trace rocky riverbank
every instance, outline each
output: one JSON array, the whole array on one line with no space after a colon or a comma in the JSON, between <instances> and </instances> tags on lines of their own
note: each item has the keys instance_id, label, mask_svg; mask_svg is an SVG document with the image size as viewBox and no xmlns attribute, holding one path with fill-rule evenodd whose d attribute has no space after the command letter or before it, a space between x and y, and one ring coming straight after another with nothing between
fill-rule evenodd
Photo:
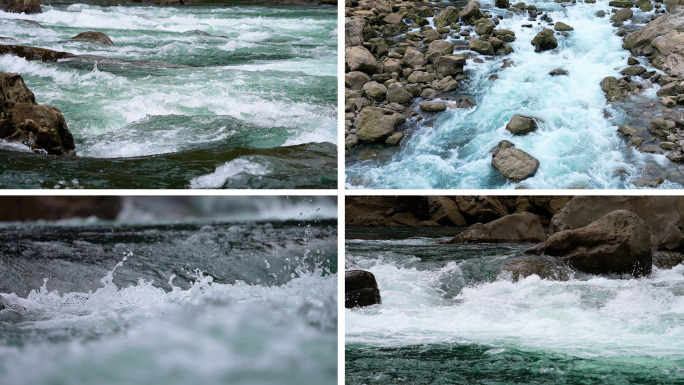
<instances>
[{"instance_id":1,"label":"rocky riverbank","mask_svg":"<svg viewBox=\"0 0 684 385\"><path fill-rule=\"evenodd\" d=\"M580 273L618 277L638 277L651 274L652 266L661 269L670 269L684 262L684 197L662 196L582 196L568 197L520 196L516 197L496 196L371 196L359 197L349 196L346 201L346 223L348 227L359 226L398 227L402 226L423 227L445 226L468 227L443 245L445 253L452 247L472 247L468 246L451 246L445 244L495 244L538 243L521 254L501 265L493 272L492 279L511 279L515 281L535 274L544 279L565 281ZM351 269L356 280L361 276L356 265L348 261L347 269ZM365 304L379 303L367 297ZM365 306L359 303L351 306Z\"/></svg>"},{"instance_id":2,"label":"rocky riverbank","mask_svg":"<svg viewBox=\"0 0 684 385\"><path fill-rule=\"evenodd\" d=\"M355 165L371 159L382 164L400 161L393 155L410 148L405 157L418 157L418 149L405 143L431 129L444 110L450 116L468 116L457 112L459 108L471 109L483 101L472 97L484 83L470 79L481 65L495 68L492 63L501 63L501 69L521 65L512 60L500 58L511 54L514 46L520 48L520 31L512 32L508 18L527 18L520 29L536 28L530 43L536 52L555 52L577 43L575 28L588 29L584 24L587 10L609 6L610 10L596 12L595 18L612 26L612 33L624 38L624 49L631 51L632 56L616 69L622 75L604 77L600 85L609 103L619 109L606 108L603 115L627 137L629 145L644 153L666 155L671 165L639 156L637 175L630 167L634 159L629 150L624 159L629 166L615 167L612 178L630 179L626 186L656 187L668 179L679 184L684 174L680 163L684 160L680 132L684 125L682 80L680 27L683 10L674 1L664 4L660 1L615 1L594 7L595 1L573 2L555 1L573 15L568 21L552 20L559 17L558 4L547 7L497 1L492 5L481 5L476 2L448 4L361 0L347 2L346 10L345 141L347 165ZM490 169L514 185L536 175L543 159L524 136L548 133L549 127L562 128L551 119L534 117L536 111L518 107L513 116L506 112L505 129L518 141L500 140L497 145L488 144ZM372 186L378 177L362 175L355 169L347 181L350 186ZM553 86L570 86L563 81L569 73L562 63L559 67L548 72L548 77L558 79ZM444 152L455 146L462 149L468 138L458 138L454 144L444 134L436 136L444 140ZM497 81L500 75L495 70L489 77L490 83ZM545 164L555 171L558 165ZM573 7L581 7L581 11L572 12ZM428 154L440 156L436 149ZM655 99L654 83L659 88Z\"/></svg>"},{"instance_id":3,"label":"rocky riverbank","mask_svg":"<svg viewBox=\"0 0 684 385\"><path fill-rule=\"evenodd\" d=\"M614 23L619 29L617 34L624 37L624 47L632 54L621 73L622 78L607 77L602 81L601 86L609 103L619 106L627 111L628 123L620 126L618 132L628 139L628 144L645 153L663 154L670 160L678 164L684 162L684 137L682 131L684 127L684 90L682 86L684 79L684 70L682 52L684 48L684 35L681 31L684 24L684 8L678 5L676 1L671 1L664 7L656 1L655 6L648 1L642 0L635 3L629 2L610 2L620 8L614 15ZM651 20L641 28L630 25L630 29L622 28L622 23L633 18L631 7L637 7L644 11L655 10ZM649 100L644 103L633 97L646 89L652 88L655 83L661 87L656 92L659 102ZM648 70L636 59L640 57L665 74ZM643 185L654 187L663 182L662 178L650 178Z\"/></svg>"}]
</instances>

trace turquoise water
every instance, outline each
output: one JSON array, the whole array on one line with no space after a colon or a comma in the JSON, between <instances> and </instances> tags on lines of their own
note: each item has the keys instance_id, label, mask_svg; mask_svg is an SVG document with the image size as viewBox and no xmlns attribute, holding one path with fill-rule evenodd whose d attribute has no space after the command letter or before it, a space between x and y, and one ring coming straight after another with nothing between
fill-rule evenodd
<instances>
[{"instance_id":1,"label":"turquoise water","mask_svg":"<svg viewBox=\"0 0 684 385\"><path fill-rule=\"evenodd\" d=\"M1 164L0 185L6 188L90 188L332 188L336 179L337 26L334 6L254 6L241 3L186 7L114 6L57 3L43 6L44 13L37 15L1 14L0 36L13 37L13 43L100 57L82 57L53 63L31 62L9 55L0 56L0 71L21 73L39 103L53 105L61 110L75 138L79 159L55 159L19 154L23 149L6 143L0 147ZM103 31L114 41L113 47L67 40L87 30ZM45 29L19 20L28 19L39 22Z\"/></svg>"},{"instance_id":2,"label":"turquoise water","mask_svg":"<svg viewBox=\"0 0 684 385\"><path fill-rule=\"evenodd\" d=\"M3 384L273 384L335 384L337 380L337 237L336 219L248 221L204 220L147 221L129 218L112 222L94 221L63 221L54 223L4 224L0 227L0 290L0 370ZM310 206L304 218L316 211Z\"/></svg>"},{"instance_id":3,"label":"turquoise water","mask_svg":"<svg viewBox=\"0 0 684 385\"><path fill-rule=\"evenodd\" d=\"M347 384L670 384L684 383L684 264L669 270L654 269L652 277L619 280L579 274L565 282L544 281L534 276L514 282L492 278L503 263L522 254L529 245L498 244L440 245L434 241L449 239L443 229L414 236L401 230L354 228L347 230L346 263L372 272L378 281L383 303L362 309L345 309L345 371Z\"/></svg>"},{"instance_id":4,"label":"turquoise water","mask_svg":"<svg viewBox=\"0 0 684 385\"><path fill-rule=\"evenodd\" d=\"M618 36L608 17L598 19L596 12L603 9L610 16L609 0L597 0L595 4L583 3L558 3L551 0L525 2L547 12L554 22L561 21L575 28L567 38L558 36L559 49L540 53L535 52L530 40L548 23L528 20L528 16L494 8L494 1L479 2L493 15L507 15L496 28L513 30L517 38L511 45L515 53L484 60L481 64L469 58L464 71L468 78L450 96L471 95L478 106L468 109L448 109L434 118L410 122L406 136L397 150L385 150L379 157L358 161L348 161L346 170L347 186L351 188L488 189L525 187L530 188L585 188L606 189L635 188L633 182L646 174L665 178L661 188L681 188L684 183L681 170L663 156L641 153L626 145L627 141L617 131L618 126L634 119L621 109L607 104L599 83L607 76L621 77L620 70L627 66L629 51L622 49L622 38ZM540 161L540 167L534 176L518 183L508 181L492 167L490 151L502 140L508 140ZM523 136L514 136L504 129L507 123L515 114L535 117L542 122L536 132ZM634 8L635 19L624 23L629 29L652 14ZM655 85L638 96L660 105L656 92L659 86ZM548 76L549 71L561 67L569 72L569 76ZM503 60L513 61L513 66L502 68ZM645 58L638 58L645 67L653 71ZM488 80L491 74L497 74L498 80ZM634 82L645 82L635 77ZM452 4L443 1L440 6Z\"/></svg>"}]
</instances>

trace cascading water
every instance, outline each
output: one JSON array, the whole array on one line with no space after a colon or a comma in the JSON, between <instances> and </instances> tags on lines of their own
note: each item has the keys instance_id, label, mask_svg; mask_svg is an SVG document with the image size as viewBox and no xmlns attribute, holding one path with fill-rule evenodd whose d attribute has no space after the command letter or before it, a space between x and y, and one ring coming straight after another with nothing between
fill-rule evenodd
<instances>
[{"instance_id":1,"label":"cascading water","mask_svg":"<svg viewBox=\"0 0 684 385\"><path fill-rule=\"evenodd\" d=\"M48 2L40 15L0 13L0 35L14 39L3 43L34 46L81 55L95 55L113 60L85 56L48 63L30 61L11 55L0 56L0 71L20 73L40 104L52 105L61 110L74 137L79 158L68 159L33 156L20 147L4 142L1 151L0 186L7 188L223 188L259 188L330 187L336 178L337 50L336 8L321 6L274 6L231 3L189 7L111 6L98 2L73 4ZM112 46L68 40L87 29L106 33L114 41ZM43 29L24 20L39 22Z\"/></svg>"},{"instance_id":2,"label":"cascading water","mask_svg":"<svg viewBox=\"0 0 684 385\"><path fill-rule=\"evenodd\" d=\"M0 228L0 376L4 384L106 384L139 383L162 384L205 383L256 384L280 383L287 384L315 383L335 384L337 380L337 245L336 219L311 220L317 209L312 205L295 221L272 220L268 222L187 219L163 222L126 218L116 221L62 221L55 223L3 224Z\"/></svg>"},{"instance_id":3,"label":"cascading water","mask_svg":"<svg viewBox=\"0 0 684 385\"><path fill-rule=\"evenodd\" d=\"M504 56L486 57L470 51L455 51L472 54L484 60L478 64L470 57L465 68L467 78L453 95L470 95L476 100L476 107L465 109L451 108L425 121L411 121L400 147L378 157L347 161L347 186L351 188L416 188L431 189L514 188L520 186L531 188L635 188L633 182L646 175L664 176L665 182L659 188L682 188L684 177L679 168L662 155L643 154L628 146L625 139L617 133L617 127L633 119L621 109L607 104L600 82L607 76L621 77L620 70L626 67L630 53L622 48L622 39L609 19L611 7L608 0L597 0L596 3L561 3L550 1L525 2L547 12L554 22L561 21L573 27L568 37L558 36L558 49L537 54L530 42L542 28L554 28L541 20L530 21L527 14L516 14L494 7L494 1L481 1L482 8L495 15L506 15L496 28L514 31L516 39L510 44L515 52ZM507 140L539 160L540 166L535 175L518 183L508 181L491 166L491 150L502 140ZM535 132L522 136L514 136L505 129L507 122L515 114L535 117L542 122ZM625 22L625 28L644 23L651 13L634 8L635 19ZM660 103L655 94L659 86L655 85L638 96ZM567 76L550 76L549 72L559 67L569 72ZM609 15L601 19L595 15L600 9ZM642 65L653 71L645 58L639 58ZM502 69L504 60L512 61L513 65ZM499 77L495 80L488 79L493 74Z\"/></svg>"},{"instance_id":4,"label":"cascading water","mask_svg":"<svg viewBox=\"0 0 684 385\"><path fill-rule=\"evenodd\" d=\"M616 279L578 274L564 282L544 280L534 275L516 282L492 278L501 265L522 253L530 245L510 244L441 245L434 242L450 239L445 229L408 233L403 229L347 229L346 258L349 264L375 274L383 304L361 309L347 309L345 316L346 344L346 383L385 384L426 384L443 383L466 384L517 383L533 384L566 383L590 384L615 383L673 384L684 381L684 265L667 270L654 269L652 276L638 279Z\"/></svg>"}]
</instances>

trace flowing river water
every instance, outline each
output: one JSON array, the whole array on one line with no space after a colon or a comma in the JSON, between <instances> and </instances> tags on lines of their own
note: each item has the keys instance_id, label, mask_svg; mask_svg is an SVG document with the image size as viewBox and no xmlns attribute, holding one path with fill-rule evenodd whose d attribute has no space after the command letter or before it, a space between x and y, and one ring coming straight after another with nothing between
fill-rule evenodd
<instances>
[{"instance_id":1,"label":"flowing river water","mask_svg":"<svg viewBox=\"0 0 684 385\"><path fill-rule=\"evenodd\" d=\"M433 384L442 383L465 384L671 384L684 382L684 264L668 270L654 269L652 276L638 279L616 279L578 274L564 282L542 280L534 275L514 283L508 279L492 280L493 275L503 263L521 254L530 245L504 244L437 245L436 241L449 239L458 232L454 229L347 228L346 263L371 272L375 275L382 298L382 304L360 309L347 309L345 315L346 345L346 381L350 384Z\"/></svg>"},{"instance_id":2,"label":"flowing river water","mask_svg":"<svg viewBox=\"0 0 684 385\"><path fill-rule=\"evenodd\" d=\"M37 102L60 108L75 139L78 157L50 157L33 155L24 147L3 142L0 146L0 188L334 188L337 177L337 20L335 7L296 5L278 6L245 2L216 2L206 6L168 7L136 5L106 6L107 2L60 1L43 4L43 14L29 15L0 12L0 36L13 38L2 42L108 58L79 57L52 63L25 60L11 55L0 55L0 71L19 73L36 96ZM106 33L115 45L69 41L71 37L90 29Z\"/></svg>"},{"instance_id":3,"label":"flowing river water","mask_svg":"<svg viewBox=\"0 0 684 385\"><path fill-rule=\"evenodd\" d=\"M506 15L496 28L513 30L517 39L511 43L514 53L504 56L486 57L467 50L458 50L454 53L474 54L467 62L465 69L467 78L453 94L472 96L477 104L475 108L461 109L453 108L421 121L411 121L400 146L384 150L374 157L357 157L347 162L346 183L349 188L485 189L525 187L530 188L585 188L608 189L635 188L634 182L643 177L664 178L660 188L682 188L684 181L682 170L663 155L644 154L627 145L627 140L617 132L618 125L631 123L640 117L643 110L608 105L600 85L602 79L609 76L621 77L620 70L626 67L630 53L622 48L623 39L616 34L618 29L611 24L609 0L598 0L594 3L562 3L549 0L525 2L549 13L554 22L561 21L574 28L567 37L558 36L558 49L537 53L530 42L542 28L554 28L539 20L530 21L527 14L516 14L494 7L494 0L482 0L482 8L495 15ZM507 140L539 160L540 166L535 175L518 183L508 181L491 166L491 150L502 140ZM511 117L517 114L534 117L542 122L536 132L523 136L514 136L504 128ZM633 30L644 24L653 12L643 12L633 7L634 18L625 22L623 28ZM659 87L656 83L626 104L651 102L661 105L655 93ZM549 72L559 67L568 71L568 76L550 76ZM464 2L440 2L439 7L452 5L463 8ZM645 58L637 58L648 70L654 70ZM596 12L606 11L606 17L597 17ZM498 80L489 80L492 74L498 75ZM504 60L514 64L504 68ZM473 60L478 57L483 60L479 64ZM635 77L633 81L646 82Z\"/></svg>"},{"instance_id":4,"label":"flowing river water","mask_svg":"<svg viewBox=\"0 0 684 385\"><path fill-rule=\"evenodd\" d=\"M284 220L253 214L252 220L186 219L152 219L151 210L144 217L132 215L130 210L124 210L124 218L116 221L72 220L53 222L7 223L0 225L0 298L3 307L0 311L0 376L4 384L117 384L128 383L165 384L208 383L253 384L295 384L308 383L335 384L337 380L337 221L321 213L311 207Z\"/></svg>"}]
</instances>

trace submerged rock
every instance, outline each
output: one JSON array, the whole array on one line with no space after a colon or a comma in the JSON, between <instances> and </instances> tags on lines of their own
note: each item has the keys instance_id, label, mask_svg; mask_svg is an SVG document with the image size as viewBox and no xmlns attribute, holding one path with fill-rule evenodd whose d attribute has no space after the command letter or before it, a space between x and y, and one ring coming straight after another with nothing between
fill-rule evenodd
<instances>
[{"instance_id":1,"label":"submerged rock","mask_svg":"<svg viewBox=\"0 0 684 385\"><path fill-rule=\"evenodd\" d=\"M616 210L584 227L572 230L561 231L552 235L544 242L527 250L526 253L530 254L554 256L580 271L592 274L626 273L637 277L650 274L652 263L651 243L649 230L644 222L637 214L624 210Z\"/></svg>"},{"instance_id":2,"label":"submerged rock","mask_svg":"<svg viewBox=\"0 0 684 385\"><path fill-rule=\"evenodd\" d=\"M35 150L44 150L49 154L60 155L65 154L73 156L75 147L73 138L60 111L56 108L50 106L36 104L34 95L26 86L21 76L17 74L0 72L0 138L10 141L20 142Z\"/></svg>"},{"instance_id":3,"label":"submerged rock","mask_svg":"<svg viewBox=\"0 0 684 385\"><path fill-rule=\"evenodd\" d=\"M574 272L571 268L555 258L547 256L528 256L518 258L508 262L501 266L494 276L497 279L510 279L515 282L533 275L536 275L543 279L555 281L567 281L573 276Z\"/></svg>"},{"instance_id":4,"label":"submerged rock","mask_svg":"<svg viewBox=\"0 0 684 385\"><path fill-rule=\"evenodd\" d=\"M100 44L105 45L114 45L111 39L105 34L101 32L93 31L87 31L78 34L70 39L72 41L83 41L87 42Z\"/></svg>"},{"instance_id":5,"label":"submerged rock","mask_svg":"<svg viewBox=\"0 0 684 385\"><path fill-rule=\"evenodd\" d=\"M513 243L540 242L546 239L546 235L540 222L537 216L531 213L517 213L508 215L485 224L481 223L474 224L465 231L459 234L450 241L450 243Z\"/></svg>"},{"instance_id":6,"label":"submerged rock","mask_svg":"<svg viewBox=\"0 0 684 385\"><path fill-rule=\"evenodd\" d=\"M496 169L501 175L514 182L519 182L534 175L539 167L539 161L525 152L521 150L514 148L510 142L502 141L494 150L492 158L492 167Z\"/></svg>"},{"instance_id":7,"label":"submerged rock","mask_svg":"<svg viewBox=\"0 0 684 385\"><path fill-rule=\"evenodd\" d=\"M566 76L570 73L568 71L560 68L556 69L555 69L549 72L549 75L554 76Z\"/></svg>"},{"instance_id":8,"label":"submerged rock","mask_svg":"<svg viewBox=\"0 0 684 385\"><path fill-rule=\"evenodd\" d=\"M38 0L0 0L0 10L7 12L18 13L33 14L42 13L42 9Z\"/></svg>"},{"instance_id":9,"label":"submerged rock","mask_svg":"<svg viewBox=\"0 0 684 385\"><path fill-rule=\"evenodd\" d=\"M381 298L379 290L377 286L377 282L373 274L367 271L361 270L347 270L345 273L345 308L349 308L370 306L376 304L381 304Z\"/></svg>"}]
</instances>

